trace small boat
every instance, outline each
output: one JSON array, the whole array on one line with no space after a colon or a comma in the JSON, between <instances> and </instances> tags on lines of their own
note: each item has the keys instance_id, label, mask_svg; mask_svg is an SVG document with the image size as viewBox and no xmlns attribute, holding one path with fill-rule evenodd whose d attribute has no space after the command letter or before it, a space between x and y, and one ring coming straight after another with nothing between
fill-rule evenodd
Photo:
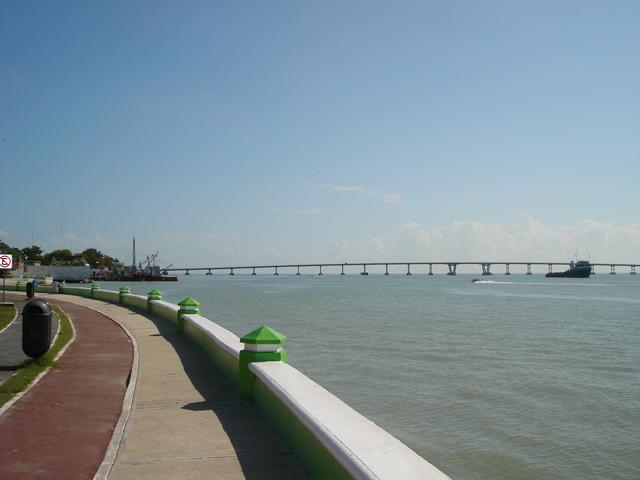
<instances>
[{"instance_id":1,"label":"small boat","mask_svg":"<svg viewBox=\"0 0 640 480\"><path fill-rule=\"evenodd\" d=\"M584 261L571 262L569 269L563 272L549 272L544 276L549 277L584 278L588 278L592 272L592 268L589 262L582 260Z\"/></svg>"}]
</instances>

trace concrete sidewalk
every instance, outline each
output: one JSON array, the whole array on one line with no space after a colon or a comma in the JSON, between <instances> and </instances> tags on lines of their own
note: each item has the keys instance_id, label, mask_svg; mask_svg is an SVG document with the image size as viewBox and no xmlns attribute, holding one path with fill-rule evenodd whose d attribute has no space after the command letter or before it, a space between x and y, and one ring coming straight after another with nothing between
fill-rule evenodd
<instances>
[{"instance_id":1,"label":"concrete sidewalk","mask_svg":"<svg viewBox=\"0 0 640 480\"><path fill-rule=\"evenodd\" d=\"M46 295L52 299L58 299L89 307L119 322L135 337L139 351L139 364L132 409L109 478L114 480L135 479L272 479L277 478L300 479L309 477L298 461L272 430L251 402L240 400L233 385L213 367L208 359L198 348L176 332L173 324L112 304L79 297L59 295Z\"/></svg>"}]
</instances>

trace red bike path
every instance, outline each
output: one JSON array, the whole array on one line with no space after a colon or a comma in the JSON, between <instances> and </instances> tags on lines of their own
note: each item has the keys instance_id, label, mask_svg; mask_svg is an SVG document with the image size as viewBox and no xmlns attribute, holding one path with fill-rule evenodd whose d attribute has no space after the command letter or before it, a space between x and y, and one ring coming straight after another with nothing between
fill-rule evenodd
<instances>
[{"instance_id":1,"label":"red bike path","mask_svg":"<svg viewBox=\"0 0 640 480\"><path fill-rule=\"evenodd\" d=\"M51 299L50 303L60 305L73 323L76 331L76 339L49 372L19 400L0 416L0 479L24 480L39 479L92 479L104 457L115 427L121 414L127 379L131 370L133 359L133 346L130 339L120 326L106 316L88 308Z\"/></svg>"}]
</instances>

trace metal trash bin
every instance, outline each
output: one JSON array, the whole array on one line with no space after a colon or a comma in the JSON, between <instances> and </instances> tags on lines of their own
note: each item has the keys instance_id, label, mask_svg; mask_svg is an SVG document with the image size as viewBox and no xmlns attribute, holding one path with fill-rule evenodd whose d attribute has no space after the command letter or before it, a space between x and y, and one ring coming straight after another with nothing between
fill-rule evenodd
<instances>
[{"instance_id":1,"label":"metal trash bin","mask_svg":"<svg viewBox=\"0 0 640 480\"><path fill-rule=\"evenodd\" d=\"M37 285L36 281L31 281L26 284L26 296L29 298L33 298L35 293L35 289Z\"/></svg>"},{"instance_id":2,"label":"metal trash bin","mask_svg":"<svg viewBox=\"0 0 640 480\"><path fill-rule=\"evenodd\" d=\"M52 285L52 293L57 294L61 293L60 292L60 283L58 282L54 282Z\"/></svg>"},{"instance_id":3,"label":"metal trash bin","mask_svg":"<svg viewBox=\"0 0 640 480\"><path fill-rule=\"evenodd\" d=\"M52 313L51 306L43 300L39 299L35 299L28 302L24 307L22 313L22 347L24 354L32 358L38 358L44 355L50 348L52 338L51 337Z\"/></svg>"}]
</instances>

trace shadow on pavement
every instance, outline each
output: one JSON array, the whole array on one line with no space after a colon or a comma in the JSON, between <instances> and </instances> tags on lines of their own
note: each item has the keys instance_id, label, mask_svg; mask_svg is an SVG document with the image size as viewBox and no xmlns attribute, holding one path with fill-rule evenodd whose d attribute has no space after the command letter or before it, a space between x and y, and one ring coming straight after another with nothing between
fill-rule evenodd
<instances>
[{"instance_id":1,"label":"shadow on pavement","mask_svg":"<svg viewBox=\"0 0 640 480\"><path fill-rule=\"evenodd\" d=\"M196 345L177 333L173 324L138 311L137 313L151 321L160 331L148 336L161 336L167 340L179 356L185 371L193 385L205 400L186 404L181 408L192 411L212 411L217 416L232 444L245 477L250 480L257 480L277 478L298 479L306 479L310 478L297 459L270 426L265 418L253 403L239 398L236 387L222 373L218 371L204 352Z\"/></svg>"}]
</instances>

